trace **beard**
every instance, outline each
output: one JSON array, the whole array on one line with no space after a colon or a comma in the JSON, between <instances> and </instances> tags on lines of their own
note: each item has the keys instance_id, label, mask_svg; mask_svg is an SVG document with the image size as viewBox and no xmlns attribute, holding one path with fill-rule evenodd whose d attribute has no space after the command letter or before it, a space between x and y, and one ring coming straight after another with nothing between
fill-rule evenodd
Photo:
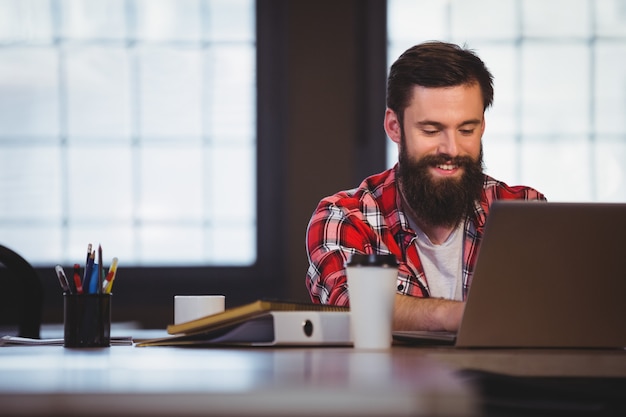
<instances>
[{"instance_id":1,"label":"beard","mask_svg":"<svg viewBox=\"0 0 626 417\"><path fill-rule=\"evenodd\" d=\"M407 155L404 137L400 149L397 175L405 201L409 205L417 219L430 226L455 227L464 218L473 213L476 201L480 199L484 182L482 145L478 159L474 159L468 156L451 157L445 154L437 155L427 155L417 160L413 160ZM458 178L436 178L431 175L428 168L447 163L453 163L463 170L462 175Z\"/></svg>"}]
</instances>

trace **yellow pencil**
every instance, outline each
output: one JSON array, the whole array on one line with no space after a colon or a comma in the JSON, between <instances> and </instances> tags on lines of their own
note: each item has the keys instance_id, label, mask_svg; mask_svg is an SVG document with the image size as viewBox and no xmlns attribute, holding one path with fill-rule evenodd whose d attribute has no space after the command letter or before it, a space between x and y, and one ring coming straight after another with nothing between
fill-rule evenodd
<instances>
[{"instance_id":1,"label":"yellow pencil","mask_svg":"<svg viewBox=\"0 0 626 417\"><path fill-rule=\"evenodd\" d=\"M110 293L112 289L113 282L115 278L117 270L118 263L118 259L119 258L115 257L112 259L112 263L110 267L104 282L103 285L103 289L106 293Z\"/></svg>"}]
</instances>

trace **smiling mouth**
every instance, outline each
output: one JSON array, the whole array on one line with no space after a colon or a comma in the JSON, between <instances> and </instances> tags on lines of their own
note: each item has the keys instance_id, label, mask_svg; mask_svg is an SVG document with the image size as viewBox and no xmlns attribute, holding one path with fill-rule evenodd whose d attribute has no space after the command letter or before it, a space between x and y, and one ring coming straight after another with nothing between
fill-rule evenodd
<instances>
[{"instance_id":1,"label":"smiling mouth","mask_svg":"<svg viewBox=\"0 0 626 417\"><path fill-rule=\"evenodd\" d=\"M439 164L435 166L441 170L447 171L451 171L457 169L459 166L455 164Z\"/></svg>"}]
</instances>

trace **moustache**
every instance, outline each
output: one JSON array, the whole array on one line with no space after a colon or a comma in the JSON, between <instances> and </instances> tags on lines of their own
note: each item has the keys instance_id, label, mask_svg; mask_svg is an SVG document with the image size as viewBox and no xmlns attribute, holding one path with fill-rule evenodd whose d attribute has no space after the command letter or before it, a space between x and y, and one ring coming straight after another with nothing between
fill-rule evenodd
<instances>
[{"instance_id":1,"label":"moustache","mask_svg":"<svg viewBox=\"0 0 626 417\"><path fill-rule=\"evenodd\" d=\"M423 166L435 166L439 165L448 164L455 165L459 167L466 167L476 163L474 159L469 156L460 156L454 157L444 154L440 154L436 155L428 155L424 156L420 159L419 164Z\"/></svg>"}]
</instances>

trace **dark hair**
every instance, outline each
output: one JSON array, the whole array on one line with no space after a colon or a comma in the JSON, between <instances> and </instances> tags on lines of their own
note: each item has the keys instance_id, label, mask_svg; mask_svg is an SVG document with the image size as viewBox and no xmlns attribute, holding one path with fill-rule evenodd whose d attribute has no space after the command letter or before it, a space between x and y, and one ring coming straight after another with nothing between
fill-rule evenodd
<instances>
[{"instance_id":1,"label":"dark hair","mask_svg":"<svg viewBox=\"0 0 626 417\"><path fill-rule=\"evenodd\" d=\"M450 43L432 41L413 46L403 53L391 66L387 83L387 107L395 112L401 122L403 118L403 112L409 104L412 94L413 87L417 85L425 87L448 87L478 83L482 92L484 107L485 111L493 102L493 77L481 59L472 51Z\"/></svg>"}]
</instances>

